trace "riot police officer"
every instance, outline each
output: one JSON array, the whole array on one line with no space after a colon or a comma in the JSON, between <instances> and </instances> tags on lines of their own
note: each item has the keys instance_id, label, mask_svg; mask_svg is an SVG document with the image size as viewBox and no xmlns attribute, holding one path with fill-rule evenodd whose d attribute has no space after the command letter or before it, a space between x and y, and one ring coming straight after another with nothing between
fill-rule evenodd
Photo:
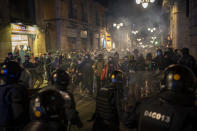
<instances>
[{"instance_id":1,"label":"riot police officer","mask_svg":"<svg viewBox=\"0 0 197 131\"><path fill-rule=\"evenodd\" d=\"M114 71L116 72L112 73L111 80L112 84L108 85L110 86L103 87L98 91L96 99L96 110L91 120L89 121L95 120L92 131L119 131L119 123L121 110L120 112L121 105L119 99L122 98L122 90L121 92L119 88L121 88L124 84L124 80L125 78L122 72L118 71Z\"/></svg>"},{"instance_id":2,"label":"riot police officer","mask_svg":"<svg viewBox=\"0 0 197 131\"><path fill-rule=\"evenodd\" d=\"M196 131L197 129L196 127L197 113L196 107L194 106L195 98L194 92L196 87L195 82L195 78L193 72L188 68L184 66L180 65L172 65L164 70L161 81L161 92L156 96L142 101L141 104L137 104L136 106L129 109L125 116L125 125L130 128L136 128L140 131L148 131L146 130L155 131Z\"/></svg>"},{"instance_id":3,"label":"riot police officer","mask_svg":"<svg viewBox=\"0 0 197 131\"><path fill-rule=\"evenodd\" d=\"M27 118L28 111L27 104L28 106L27 95L27 91L25 86L23 82L19 80L23 71L19 64L14 61L8 61L6 64L1 67L0 68L0 78L2 82L1 81L0 90L0 115L1 113L0 122L0 131L2 130L5 131L17 131L25 125L28 121L28 116Z\"/></svg>"},{"instance_id":4,"label":"riot police officer","mask_svg":"<svg viewBox=\"0 0 197 131\"><path fill-rule=\"evenodd\" d=\"M70 79L67 73L63 70L58 70L52 74L52 81L53 87L45 88L38 93L31 101L31 108L30 106L31 111L31 115L32 121L25 127L24 131L69 131L70 129L70 124L73 124L78 126L78 128L82 128L82 124L78 115L78 113L75 108L75 104L74 99L71 93L69 93L66 89L69 83Z\"/></svg>"}]
</instances>

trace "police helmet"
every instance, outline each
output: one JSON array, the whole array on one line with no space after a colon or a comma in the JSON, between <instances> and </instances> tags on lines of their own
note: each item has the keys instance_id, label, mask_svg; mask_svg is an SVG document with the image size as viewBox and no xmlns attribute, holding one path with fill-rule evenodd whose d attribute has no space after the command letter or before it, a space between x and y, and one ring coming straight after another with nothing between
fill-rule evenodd
<instances>
[{"instance_id":1,"label":"police helmet","mask_svg":"<svg viewBox=\"0 0 197 131\"><path fill-rule=\"evenodd\" d=\"M195 92L195 88L194 84L195 82L195 78L194 74L188 67L181 65L172 65L168 67L164 70L164 71L162 75L161 82L161 89L164 89L178 93L193 93Z\"/></svg>"},{"instance_id":2,"label":"police helmet","mask_svg":"<svg viewBox=\"0 0 197 131\"><path fill-rule=\"evenodd\" d=\"M4 81L8 84L14 83L18 81L21 75L22 70L23 70L17 62L13 61L9 61L9 62L1 66L0 71L1 79L2 77Z\"/></svg>"},{"instance_id":3,"label":"police helmet","mask_svg":"<svg viewBox=\"0 0 197 131\"><path fill-rule=\"evenodd\" d=\"M30 107L31 119L36 120L58 120L62 117L63 113L63 100L60 93L57 90L53 89L45 89L47 90L42 90L34 96L30 103Z\"/></svg>"},{"instance_id":4,"label":"police helmet","mask_svg":"<svg viewBox=\"0 0 197 131\"><path fill-rule=\"evenodd\" d=\"M117 71L119 70L115 71L114 71L111 76L111 82L114 84L123 84L126 79L124 73L121 71Z\"/></svg>"},{"instance_id":5,"label":"police helmet","mask_svg":"<svg viewBox=\"0 0 197 131\"><path fill-rule=\"evenodd\" d=\"M52 83L53 85L57 85L67 87L69 84L70 79L69 75L64 71L66 70L59 69L55 71L52 75Z\"/></svg>"}]
</instances>

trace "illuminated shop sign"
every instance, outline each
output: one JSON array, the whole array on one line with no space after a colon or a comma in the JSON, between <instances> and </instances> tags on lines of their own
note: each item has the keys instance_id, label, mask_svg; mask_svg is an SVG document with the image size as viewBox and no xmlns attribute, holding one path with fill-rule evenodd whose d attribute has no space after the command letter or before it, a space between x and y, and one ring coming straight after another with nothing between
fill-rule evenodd
<instances>
[{"instance_id":1,"label":"illuminated shop sign","mask_svg":"<svg viewBox=\"0 0 197 131\"><path fill-rule=\"evenodd\" d=\"M111 36L107 36L106 40L109 41L111 41Z\"/></svg>"},{"instance_id":2,"label":"illuminated shop sign","mask_svg":"<svg viewBox=\"0 0 197 131\"><path fill-rule=\"evenodd\" d=\"M30 34L36 34L37 28L35 27L23 25L15 24L11 24L11 32L14 33Z\"/></svg>"}]
</instances>

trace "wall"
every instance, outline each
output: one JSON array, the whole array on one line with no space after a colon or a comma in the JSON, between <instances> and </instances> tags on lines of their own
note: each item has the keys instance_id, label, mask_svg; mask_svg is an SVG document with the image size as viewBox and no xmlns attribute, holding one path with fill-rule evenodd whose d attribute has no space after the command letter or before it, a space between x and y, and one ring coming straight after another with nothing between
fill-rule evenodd
<instances>
[{"instance_id":1,"label":"wall","mask_svg":"<svg viewBox=\"0 0 197 131\"><path fill-rule=\"evenodd\" d=\"M41 29L39 28L38 28L36 37L34 43L34 48L33 46L34 52L34 56L39 56L41 52L42 53L45 53L46 51L45 40L45 36Z\"/></svg>"},{"instance_id":2,"label":"wall","mask_svg":"<svg viewBox=\"0 0 197 131\"><path fill-rule=\"evenodd\" d=\"M189 15L190 21L190 30L191 28L190 33L190 35L191 41L189 45L190 45L191 55L192 53L193 57L194 55L197 61L197 1L195 0L190 0L190 17Z\"/></svg>"},{"instance_id":3,"label":"wall","mask_svg":"<svg viewBox=\"0 0 197 131\"><path fill-rule=\"evenodd\" d=\"M11 51L11 37L10 39L11 31L10 26L9 11L8 6L9 8L8 1L9 0L1 0L0 3L0 62L2 62L4 60L7 55L7 53Z\"/></svg>"},{"instance_id":4,"label":"wall","mask_svg":"<svg viewBox=\"0 0 197 131\"><path fill-rule=\"evenodd\" d=\"M7 57L8 52L11 52L11 40L10 35L11 37L11 31L10 24L8 23L0 23L0 62L2 62L5 58L6 57Z\"/></svg>"},{"instance_id":5,"label":"wall","mask_svg":"<svg viewBox=\"0 0 197 131\"><path fill-rule=\"evenodd\" d=\"M172 38L173 47L176 48L180 49L181 48L186 47L190 49L190 53L197 59L197 1L195 0L163 0L164 2L163 7L167 8L170 12L170 15L169 19L170 23L170 34ZM186 2L187 1L189 1L189 16L186 15L187 10L186 9L188 8Z\"/></svg>"},{"instance_id":6,"label":"wall","mask_svg":"<svg viewBox=\"0 0 197 131\"><path fill-rule=\"evenodd\" d=\"M34 55L37 56L41 53L45 53L46 51L45 35L45 26L46 26L44 22L44 16L43 18L44 13L43 15L44 11L44 8L41 8L43 4L42 2L44 1L36 0L35 1L35 7L36 21L37 27L38 31L37 29L37 33L34 43Z\"/></svg>"},{"instance_id":7,"label":"wall","mask_svg":"<svg viewBox=\"0 0 197 131\"><path fill-rule=\"evenodd\" d=\"M186 1L184 0L178 0L180 1L175 1L174 5L172 6L170 20L170 34L172 38L172 40L173 48L178 49L184 48L185 47L189 47L190 40L189 33L189 20L186 16L186 9L185 4L186 6Z\"/></svg>"},{"instance_id":8,"label":"wall","mask_svg":"<svg viewBox=\"0 0 197 131\"><path fill-rule=\"evenodd\" d=\"M87 5L87 21L83 21L82 14L82 3L84 0L78 0L74 0L74 6L76 13L77 18L70 18L69 16L70 4L70 0L50 0L45 4L46 0L44 0L43 5L44 9L43 18L44 16L44 21L47 25L46 31L45 33L46 43L46 47L48 51L52 49L56 50L57 49L63 50L63 51L75 49L87 49L98 48L98 39L95 38L95 34L105 33L105 27L101 25L102 26L96 26L96 12L99 12L100 23L102 23L103 19L106 9L102 6L100 4L96 3L92 0L85 0ZM88 32L87 38L85 39L81 39L81 35L80 34L81 30L84 30Z\"/></svg>"}]
</instances>

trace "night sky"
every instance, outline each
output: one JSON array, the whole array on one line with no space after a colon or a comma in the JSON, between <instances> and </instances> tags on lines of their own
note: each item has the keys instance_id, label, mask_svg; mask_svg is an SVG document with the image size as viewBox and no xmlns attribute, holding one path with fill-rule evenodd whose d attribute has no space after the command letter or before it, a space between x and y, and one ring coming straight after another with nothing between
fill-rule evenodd
<instances>
[{"instance_id":1,"label":"night sky","mask_svg":"<svg viewBox=\"0 0 197 131\"><path fill-rule=\"evenodd\" d=\"M115 18L125 18L131 22L132 23L144 24L144 20L146 24L150 24L154 23L159 24L163 21L163 13L161 9L162 1L163 0L157 0L154 4L150 4L148 8L146 9L142 8L142 6L135 3L135 0L95 0L97 1L104 5L108 8L108 13L111 15L115 16Z\"/></svg>"}]
</instances>

